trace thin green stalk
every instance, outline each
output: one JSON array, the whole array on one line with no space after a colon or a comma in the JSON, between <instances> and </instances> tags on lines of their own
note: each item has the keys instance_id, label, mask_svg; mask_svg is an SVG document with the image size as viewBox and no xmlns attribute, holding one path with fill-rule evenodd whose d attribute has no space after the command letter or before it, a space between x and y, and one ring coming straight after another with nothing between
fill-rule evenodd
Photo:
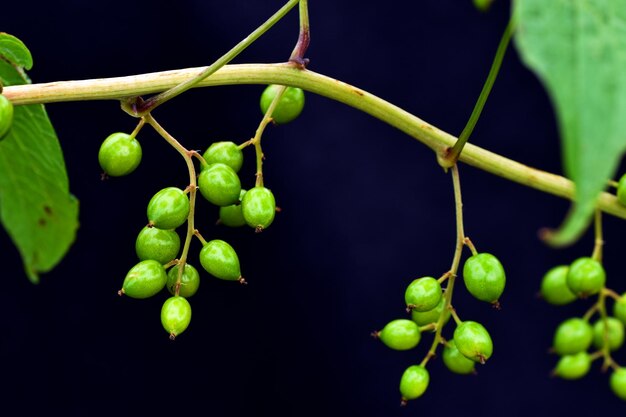
<instances>
[{"instance_id":1,"label":"thin green stalk","mask_svg":"<svg viewBox=\"0 0 626 417\"><path fill-rule=\"evenodd\" d=\"M285 5L261 25L221 57L194 77L183 82L153 97L138 105L136 111L138 116L148 113L167 101L196 86L203 80L214 73L233 59L254 42L287 14L300 0L289 0Z\"/></svg>"},{"instance_id":2,"label":"thin green stalk","mask_svg":"<svg viewBox=\"0 0 626 417\"><path fill-rule=\"evenodd\" d=\"M480 116L494 84L500 69L505 54L514 30L514 26L513 19L510 19L501 38L487 78L480 94L467 123L454 146L438 161L446 169L451 167L458 159L464 147L472 133Z\"/></svg>"},{"instance_id":3,"label":"thin green stalk","mask_svg":"<svg viewBox=\"0 0 626 417\"><path fill-rule=\"evenodd\" d=\"M602 262L604 241L603 239L602 218L602 212L596 209L594 219L594 233L595 237L593 253L592 254L592 258L597 261L601 263Z\"/></svg>"}]
</instances>

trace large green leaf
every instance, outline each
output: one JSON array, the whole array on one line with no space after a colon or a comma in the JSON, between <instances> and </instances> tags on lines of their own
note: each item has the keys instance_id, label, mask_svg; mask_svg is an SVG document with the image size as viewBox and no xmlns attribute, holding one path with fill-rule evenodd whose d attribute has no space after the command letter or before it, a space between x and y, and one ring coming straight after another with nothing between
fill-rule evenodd
<instances>
[{"instance_id":1,"label":"large green leaf","mask_svg":"<svg viewBox=\"0 0 626 417\"><path fill-rule=\"evenodd\" d=\"M43 105L15 106L13 124L9 133L0 143L0 220L16 245L21 254L25 267L26 273L31 281L37 282L39 273L49 271L61 260L74 240L78 224L78 202L69 192L68 180L61 148ZM25 62L21 43L3 43L0 35L0 80L4 86L27 83L27 79L21 67ZM9 56L5 50L12 45L17 45Z\"/></svg>"},{"instance_id":2,"label":"large green leaf","mask_svg":"<svg viewBox=\"0 0 626 417\"><path fill-rule=\"evenodd\" d=\"M18 67L22 67L29 71L32 67L33 63L31 53L21 40L11 35L4 32L0 32L0 55L6 60Z\"/></svg>"},{"instance_id":3,"label":"large green leaf","mask_svg":"<svg viewBox=\"0 0 626 417\"><path fill-rule=\"evenodd\" d=\"M562 141L564 172L576 183L576 196L574 204L561 228L549 240L556 245L566 245L576 240L589 224L599 192L605 188L608 179L613 177L622 154L626 149L626 0L514 0L514 16L517 25L516 44L524 63L536 73L549 93L556 111Z\"/></svg>"}]
</instances>

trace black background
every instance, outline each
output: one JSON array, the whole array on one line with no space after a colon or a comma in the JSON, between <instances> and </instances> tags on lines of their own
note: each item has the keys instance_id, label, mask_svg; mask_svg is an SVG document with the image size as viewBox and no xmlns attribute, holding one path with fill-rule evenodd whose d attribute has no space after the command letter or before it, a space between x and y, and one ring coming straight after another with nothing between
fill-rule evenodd
<instances>
[{"instance_id":1,"label":"black background","mask_svg":"<svg viewBox=\"0 0 626 417\"><path fill-rule=\"evenodd\" d=\"M454 302L462 318L483 322L494 338L495 354L476 376L453 376L438 359L430 363L431 383L425 397L399 408L398 382L404 368L421 360L431 340L426 334L416 351L393 352L368 336L391 319L404 317L403 295L406 285L417 276L443 274L451 262L455 235L452 185L428 148L368 115L321 97L308 95L305 111L295 123L269 128L264 137L266 183L283 209L270 229L258 235L248 228L235 230L213 226L218 210L199 200L197 220L204 237L226 239L237 249L248 286L219 281L204 273L198 294L190 299L194 317L188 330L172 343L160 325L159 314L165 293L148 300L121 298L116 294L128 269L135 263L134 238L144 224L147 200L162 187L187 185L183 160L147 127L139 136L145 152L142 164L132 176L102 182L96 156L101 141L113 131L132 131L135 122L113 101L53 104L46 106L64 148L72 192L81 200L80 228L76 242L64 260L36 286L27 281L17 252L5 232L0 233L0 252L3 265L0 394L7 415L44 415L58 411L68 415L151 415L300 416L339 415L372 416L461 415L471 416L594 415L626 408L608 389L608 376L599 371L597 362L584 380L570 382L548 377L557 359L547 353L555 326L568 316L584 314L589 301L558 309L535 298L542 274L551 267L591 254L591 234L567 250L551 250L536 238L539 228L558 226L569 203L462 165L466 231L480 250L495 253L505 265L508 281L500 312L458 290ZM499 0L488 15L473 10L470 0L310 1L312 39L309 69L335 77L383 97L452 134L460 133L479 93L510 11L508 2ZM30 75L37 82L117 76L202 65L212 62L279 8L283 1L122 1L88 2L76 1L2 4L0 29L18 36L30 47L36 63ZM472 142L530 165L557 173L561 171L557 130L549 100L536 78L521 65L515 49L510 50ZM189 149L204 149L215 140L243 142L253 135L259 120L258 99L262 85L194 90L157 110L154 116ZM295 10L234 62L281 62L289 56L297 36L297 14ZM624 292L623 261L625 222L607 217L605 263L611 287ZM241 178L246 187L253 185L254 152L248 148ZM198 242L193 242L190 259L197 264ZM624 348L615 357L625 363Z\"/></svg>"}]
</instances>

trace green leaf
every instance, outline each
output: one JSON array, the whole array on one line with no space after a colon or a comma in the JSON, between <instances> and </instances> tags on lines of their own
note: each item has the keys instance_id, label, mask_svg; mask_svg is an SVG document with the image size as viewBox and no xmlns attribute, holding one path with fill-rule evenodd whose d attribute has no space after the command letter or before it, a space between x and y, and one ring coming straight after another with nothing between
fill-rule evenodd
<instances>
[{"instance_id":1,"label":"green leaf","mask_svg":"<svg viewBox=\"0 0 626 417\"><path fill-rule=\"evenodd\" d=\"M69 192L68 180L61 148L43 105L15 106L13 124L8 134L0 143L0 220L16 245L22 257L27 275L32 282L38 282L39 273L49 271L61 260L74 240L78 224L78 202ZM0 81L5 85L25 84L27 77L14 64L0 58Z\"/></svg>"},{"instance_id":2,"label":"green leaf","mask_svg":"<svg viewBox=\"0 0 626 417\"><path fill-rule=\"evenodd\" d=\"M0 55L16 66L23 67L27 70L31 70L33 63L32 56L29 50L22 41L15 37L4 32L0 32Z\"/></svg>"},{"instance_id":3,"label":"green leaf","mask_svg":"<svg viewBox=\"0 0 626 417\"><path fill-rule=\"evenodd\" d=\"M514 11L517 26L516 45L525 64L536 73L548 91L556 111L562 142L564 168L566 175L576 183L576 196L574 204L562 226L549 239L549 243L559 246L569 244L576 240L589 224L598 194L605 188L608 179L613 177L621 157L626 148L626 0L515 0Z\"/></svg>"}]
</instances>

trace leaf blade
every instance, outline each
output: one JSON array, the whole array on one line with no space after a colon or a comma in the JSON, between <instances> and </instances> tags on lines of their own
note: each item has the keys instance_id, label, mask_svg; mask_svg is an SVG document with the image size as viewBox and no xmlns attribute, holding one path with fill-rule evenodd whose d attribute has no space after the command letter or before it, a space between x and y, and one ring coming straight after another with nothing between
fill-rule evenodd
<instances>
[{"instance_id":1,"label":"leaf blade","mask_svg":"<svg viewBox=\"0 0 626 417\"><path fill-rule=\"evenodd\" d=\"M32 68L33 64L32 56L29 50L23 42L14 36L4 32L0 32L0 56L2 56L11 63L18 67L22 67L29 71Z\"/></svg>"}]
</instances>

